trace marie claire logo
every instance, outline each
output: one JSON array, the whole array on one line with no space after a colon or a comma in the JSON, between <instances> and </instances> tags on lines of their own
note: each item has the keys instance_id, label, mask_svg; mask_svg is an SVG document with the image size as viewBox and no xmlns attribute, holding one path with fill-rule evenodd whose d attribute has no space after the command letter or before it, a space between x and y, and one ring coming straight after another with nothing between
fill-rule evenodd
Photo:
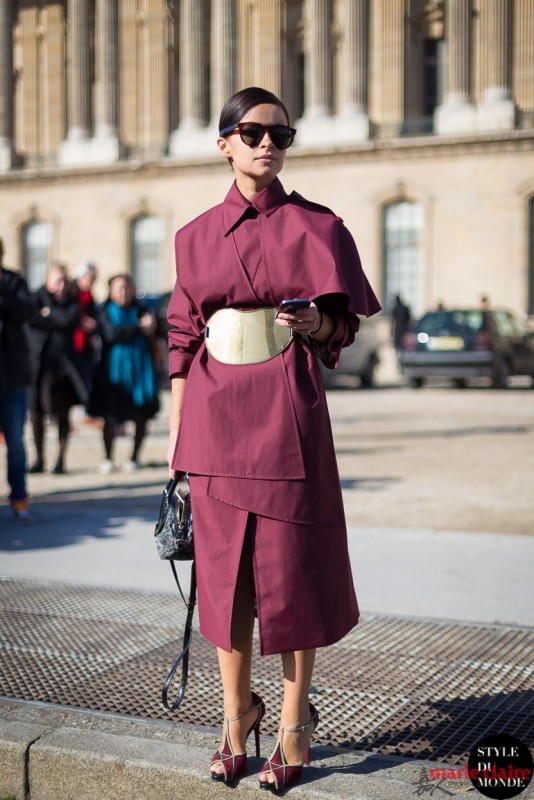
<instances>
[{"instance_id":1,"label":"marie claire logo","mask_svg":"<svg viewBox=\"0 0 534 800\"><path fill-rule=\"evenodd\" d=\"M505 734L487 736L480 740L471 751L467 764L459 768L449 767L421 768L414 795L419 796L431 796L454 795L447 787L448 782L462 781L467 784L471 783L476 790L486 797L504 800L517 796L526 789L531 780L533 772L533 758L527 746L516 737Z\"/></svg>"}]
</instances>

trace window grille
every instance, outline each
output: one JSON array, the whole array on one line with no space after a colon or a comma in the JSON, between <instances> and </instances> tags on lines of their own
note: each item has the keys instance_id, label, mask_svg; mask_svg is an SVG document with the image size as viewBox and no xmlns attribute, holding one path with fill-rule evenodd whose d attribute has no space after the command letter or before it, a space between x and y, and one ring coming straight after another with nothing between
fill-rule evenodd
<instances>
[{"instance_id":1,"label":"window grille","mask_svg":"<svg viewBox=\"0 0 534 800\"><path fill-rule=\"evenodd\" d=\"M149 294L154 294L162 291L163 267L163 249L165 229L164 220L160 217L153 215L142 215L131 221L131 272L138 290L143 290Z\"/></svg>"},{"instance_id":2,"label":"window grille","mask_svg":"<svg viewBox=\"0 0 534 800\"><path fill-rule=\"evenodd\" d=\"M52 224L44 221L33 221L24 225L22 229L22 266L29 288L34 291L44 284L47 272L50 266L53 235Z\"/></svg>"},{"instance_id":3,"label":"window grille","mask_svg":"<svg viewBox=\"0 0 534 800\"><path fill-rule=\"evenodd\" d=\"M424 212L421 204L407 201L397 201L385 207L383 213L383 250L384 294L388 311L392 308L396 295L400 295L402 301L410 307L412 317L420 316L423 311L422 283L423 265L422 235L424 223Z\"/></svg>"}]
</instances>

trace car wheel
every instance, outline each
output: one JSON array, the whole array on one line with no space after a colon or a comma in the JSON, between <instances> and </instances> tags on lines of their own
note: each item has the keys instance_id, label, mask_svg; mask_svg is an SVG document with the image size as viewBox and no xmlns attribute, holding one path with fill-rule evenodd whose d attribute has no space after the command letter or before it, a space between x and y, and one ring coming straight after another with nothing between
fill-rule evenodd
<instances>
[{"instance_id":1,"label":"car wheel","mask_svg":"<svg viewBox=\"0 0 534 800\"><path fill-rule=\"evenodd\" d=\"M454 378L453 383L454 387L459 389L466 388L466 380L463 378Z\"/></svg>"},{"instance_id":2,"label":"car wheel","mask_svg":"<svg viewBox=\"0 0 534 800\"><path fill-rule=\"evenodd\" d=\"M367 365L364 371L359 375L362 387L369 388L374 387L374 374L377 362L376 354L372 354L369 358Z\"/></svg>"},{"instance_id":3,"label":"car wheel","mask_svg":"<svg viewBox=\"0 0 534 800\"><path fill-rule=\"evenodd\" d=\"M493 365L492 376L492 387L494 388L503 389L508 387L508 378L510 374L509 366L507 362L504 358L498 358Z\"/></svg>"},{"instance_id":4,"label":"car wheel","mask_svg":"<svg viewBox=\"0 0 534 800\"><path fill-rule=\"evenodd\" d=\"M408 385L412 388L420 388L422 387L424 382L423 378L419 377L412 377L408 379Z\"/></svg>"}]
</instances>

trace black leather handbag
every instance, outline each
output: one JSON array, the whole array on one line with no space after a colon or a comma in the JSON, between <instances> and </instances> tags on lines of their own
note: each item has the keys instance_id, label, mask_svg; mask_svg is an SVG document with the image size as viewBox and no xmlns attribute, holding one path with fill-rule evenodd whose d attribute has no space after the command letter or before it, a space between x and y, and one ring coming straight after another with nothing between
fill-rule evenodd
<instances>
[{"instance_id":1,"label":"black leather handbag","mask_svg":"<svg viewBox=\"0 0 534 800\"><path fill-rule=\"evenodd\" d=\"M194 560L193 525L189 481L187 475L170 479L164 490L158 519L155 529L155 535L157 551L161 559L174 560Z\"/></svg>"},{"instance_id":2,"label":"black leather handbag","mask_svg":"<svg viewBox=\"0 0 534 800\"><path fill-rule=\"evenodd\" d=\"M192 623L196 598L196 577L194 557L193 523L189 482L187 475L170 479L164 490L158 519L155 529L156 546L160 558L169 561L178 589L187 609L182 652L173 664L164 682L162 689L162 703L167 709L174 710L179 707L185 695L187 685L189 649L192 637ZM174 562L192 560L189 599L185 598L179 580ZM174 701L169 701L168 696L169 687L181 663L182 673L179 690Z\"/></svg>"}]
</instances>

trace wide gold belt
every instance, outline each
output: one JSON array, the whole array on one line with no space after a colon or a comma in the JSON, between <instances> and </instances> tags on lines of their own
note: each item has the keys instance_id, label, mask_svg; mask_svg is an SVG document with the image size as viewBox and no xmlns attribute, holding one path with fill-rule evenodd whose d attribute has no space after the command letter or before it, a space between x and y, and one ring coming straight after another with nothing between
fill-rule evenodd
<instances>
[{"instance_id":1,"label":"wide gold belt","mask_svg":"<svg viewBox=\"0 0 534 800\"><path fill-rule=\"evenodd\" d=\"M207 320L205 334L206 347L211 356L223 363L237 365L256 364L272 359L289 346L293 333L290 328L282 327L275 323L276 309L271 307L247 310L239 310L231 308L220 309Z\"/></svg>"}]
</instances>

